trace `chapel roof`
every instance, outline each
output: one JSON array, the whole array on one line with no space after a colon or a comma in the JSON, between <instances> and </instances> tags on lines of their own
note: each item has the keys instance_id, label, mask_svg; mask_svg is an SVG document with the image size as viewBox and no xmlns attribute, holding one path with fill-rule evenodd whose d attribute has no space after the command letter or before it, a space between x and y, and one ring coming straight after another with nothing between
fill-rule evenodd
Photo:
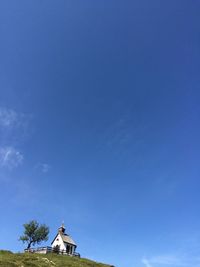
<instances>
[{"instance_id":1,"label":"chapel roof","mask_svg":"<svg viewBox=\"0 0 200 267\"><path fill-rule=\"evenodd\" d=\"M71 244L75 246L76 246L76 243L74 241L69 235L65 234L60 234L61 238L62 238L63 242Z\"/></svg>"}]
</instances>

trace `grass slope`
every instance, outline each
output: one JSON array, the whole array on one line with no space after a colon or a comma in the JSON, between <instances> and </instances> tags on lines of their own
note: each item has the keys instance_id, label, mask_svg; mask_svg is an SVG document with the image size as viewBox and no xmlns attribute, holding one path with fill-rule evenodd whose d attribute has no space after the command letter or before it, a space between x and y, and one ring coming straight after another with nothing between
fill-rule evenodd
<instances>
[{"instance_id":1,"label":"grass slope","mask_svg":"<svg viewBox=\"0 0 200 267\"><path fill-rule=\"evenodd\" d=\"M45 255L22 253L18 253L16 254L9 251L0 250L0 267L114 267L114 266L98 263L95 262L87 259L71 257L62 255L50 254Z\"/></svg>"}]
</instances>

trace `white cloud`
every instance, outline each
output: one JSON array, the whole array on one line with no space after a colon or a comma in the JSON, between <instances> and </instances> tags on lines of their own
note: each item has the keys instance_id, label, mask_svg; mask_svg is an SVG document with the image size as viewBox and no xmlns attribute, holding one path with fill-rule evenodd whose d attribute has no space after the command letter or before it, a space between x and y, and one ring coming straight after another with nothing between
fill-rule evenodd
<instances>
[{"instance_id":1,"label":"white cloud","mask_svg":"<svg viewBox=\"0 0 200 267\"><path fill-rule=\"evenodd\" d=\"M146 267L154 267L150 264L149 260L148 260L144 258L143 257L142 262Z\"/></svg>"},{"instance_id":2,"label":"white cloud","mask_svg":"<svg viewBox=\"0 0 200 267\"><path fill-rule=\"evenodd\" d=\"M49 167L51 166L45 163L43 163L42 165L41 163L41 168L43 173L47 173L51 167Z\"/></svg>"},{"instance_id":3,"label":"white cloud","mask_svg":"<svg viewBox=\"0 0 200 267\"><path fill-rule=\"evenodd\" d=\"M12 110L13 109L8 109L1 107L0 108L0 126L5 127L11 127L16 124L18 124L19 116L16 111Z\"/></svg>"},{"instance_id":4,"label":"white cloud","mask_svg":"<svg viewBox=\"0 0 200 267\"><path fill-rule=\"evenodd\" d=\"M48 171L52 168L51 167L49 164L45 163L39 163L35 166L35 170L36 169L44 173L50 172Z\"/></svg>"},{"instance_id":5,"label":"white cloud","mask_svg":"<svg viewBox=\"0 0 200 267\"><path fill-rule=\"evenodd\" d=\"M5 167L11 169L15 167L17 167L22 164L24 157L20 152L13 147L1 147L0 150L0 165L1 167Z\"/></svg>"},{"instance_id":6,"label":"white cloud","mask_svg":"<svg viewBox=\"0 0 200 267\"><path fill-rule=\"evenodd\" d=\"M16 112L15 110L6 108L0 106L0 129L8 138L8 133L15 136L17 135L19 136L23 136L27 134L28 128L29 123L32 116L31 114L27 114Z\"/></svg>"},{"instance_id":7,"label":"white cloud","mask_svg":"<svg viewBox=\"0 0 200 267\"><path fill-rule=\"evenodd\" d=\"M179 266L184 266L185 264L182 259L174 255L161 255L159 256L158 256L151 258L151 262L154 263L162 265Z\"/></svg>"},{"instance_id":8,"label":"white cloud","mask_svg":"<svg viewBox=\"0 0 200 267\"><path fill-rule=\"evenodd\" d=\"M148 261L145 257L144 259L143 257L142 262L146 267L154 267L150 264L149 259Z\"/></svg>"},{"instance_id":9,"label":"white cloud","mask_svg":"<svg viewBox=\"0 0 200 267\"><path fill-rule=\"evenodd\" d=\"M197 263L199 263L196 258L190 258L184 256L186 255L175 255L169 254L171 255L165 254L167 255L159 255L146 259L148 258L143 258L142 261L143 264L147 267L160 266L158 267L164 266L175 267L181 266L179 267L187 266L187 267L191 266L190 262L192 262L194 267Z\"/></svg>"}]
</instances>

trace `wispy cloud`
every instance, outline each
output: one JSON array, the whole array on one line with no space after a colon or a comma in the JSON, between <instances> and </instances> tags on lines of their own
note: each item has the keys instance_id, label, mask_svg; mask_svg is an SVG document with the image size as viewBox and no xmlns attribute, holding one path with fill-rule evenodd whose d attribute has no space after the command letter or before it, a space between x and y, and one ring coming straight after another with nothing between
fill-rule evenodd
<instances>
[{"instance_id":1,"label":"wispy cloud","mask_svg":"<svg viewBox=\"0 0 200 267\"><path fill-rule=\"evenodd\" d=\"M148 261L145 257L144 259L143 257L142 262L146 267L154 267L150 264L149 259Z\"/></svg>"},{"instance_id":2,"label":"wispy cloud","mask_svg":"<svg viewBox=\"0 0 200 267\"><path fill-rule=\"evenodd\" d=\"M38 163L35 167L35 169L37 169L43 173L45 173L50 172L48 171L52 168L51 167L49 164L45 163Z\"/></svg>"},{"instance_id":3,"label":"wispy cloud","mask_svg":"<svg viewBox=\"0 0 200 267\"><path fill-rule=\"evenodd\" d=\"M43 173L47 173L50 169L52 167L48 164L45 163L41 164L41 169Z\"/></svg>"},{"instance_id":4,"label":"wispy cloud","mask_svg":"<svg viewBox=\"0 0 200 267\"><path fill-rule=\"evenodd\" d=\"M0 107L0 125L4 127L9 127L14 124L17 120L17 113L13 110Z\"/></svg>"},{"instance_id":5,"label":"wispy cloud","mask_svg":"<svg viewBox=\"0 0 200 267\"><path fill-rule=\"evenodd\" d=\"M25 137L27 138L29 135L30 130L29 125L29 123L32 117L32 115L19 112L18 112L13 109L6 108L0 106L0 125L1 145L7 143L7 144L11 142L18 143L22 141L23 142Z\"/></svg>"},{"instance_id":6,"label":"wispy cloud","mask_svg":"<svg viewBox=\"0 0 200 267\"><path fill-rule=\"evenodd\" d=\"M23 163L24 157L21 152L20 152L13 147L1 147L0 150L0 166L3 167L7 168L12 169L15 167L17 167Z\"/></svg>"},{"instance_id":7,"label":"wispy cloud","mask_svg":"<svg viewBox=\"0 0 200 267\"><path fill-rule=\"evenodd\" d=\"M141 262L147 267L159 267L163 266L163 267L167 266L172 267L189 267L191 266L200 267L200 258L190 255L183 254L181 255L177 255L173 254L175 255L158 255L153 257L147 258L142 258Z\"/></svg>"},{"instance_id":8,"label":"wispy cloud","mask_svg":"<svg viewBox=\"0 0 200 267\"><path fill-rule=\"evenodd\" d=\"M185 261L183 261L183 259L174 255L162 255L158 256L151 258L151 262L154 263L161 265L178 266L185 266Z\"/></svg>"},{"instance_id":9,"label":"wispy cloud","mask_svg":"<svg viewBox=\"0 0 200 267\"><path fill-rule=\"evenodd\" d=\"M24 143L25 139L29 136L29 122L32 116L21 112L17 112L16 110L5 107L0 106L0 167L2 167L10 169L17 167L22 164L24 157L22 153L14 147L19 147L20 143Z\"/></svg>"},{"instance_id":10,"label":"wispy cloud","mask_svg":"<svg viewBox=\"0 0 200 267\"><path fill-rule=\"evenodd\" d=\"M4 107L0 107L0 125L1 127L10 128L15 126L19 126L22 122L24 115L22 114L17 113L16 111L12 109L8 109Z\"/></svg>"},{"instance_id":11,"label":"wispy cloud","mask_svg":"<svg viewBox=\"0 0 200 267\"><path fill-rule=\"evenodd\" d=\"M183 233L182 231L177 229L173 232L164 234L162 239L157 240L159 247L160 252L160 244L164 244L164 246L169 243L171 248L164 248L168 250L153 254L147 256L146 251L140 262L146 267L200 267L200 231L194 227L194 229L189 229Z\"/></svg>"}]
</instances>

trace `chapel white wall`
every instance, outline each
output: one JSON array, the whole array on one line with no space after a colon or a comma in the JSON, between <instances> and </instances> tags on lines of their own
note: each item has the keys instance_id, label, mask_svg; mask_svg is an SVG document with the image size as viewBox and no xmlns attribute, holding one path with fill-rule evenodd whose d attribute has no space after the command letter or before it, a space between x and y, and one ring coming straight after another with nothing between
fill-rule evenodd
<instances>
[{"instance_id":1,"label":"chapel white wall","mask_svg":"<svg viewBox=\"0 0 200 267\"><path fill-rule=\"evenodd\" d=\"M52 244L52 248L58 245L60 248L60 250L66 250L66 248L62 239L59 233L58 235Z\"/></svg>"}]
</instances>

